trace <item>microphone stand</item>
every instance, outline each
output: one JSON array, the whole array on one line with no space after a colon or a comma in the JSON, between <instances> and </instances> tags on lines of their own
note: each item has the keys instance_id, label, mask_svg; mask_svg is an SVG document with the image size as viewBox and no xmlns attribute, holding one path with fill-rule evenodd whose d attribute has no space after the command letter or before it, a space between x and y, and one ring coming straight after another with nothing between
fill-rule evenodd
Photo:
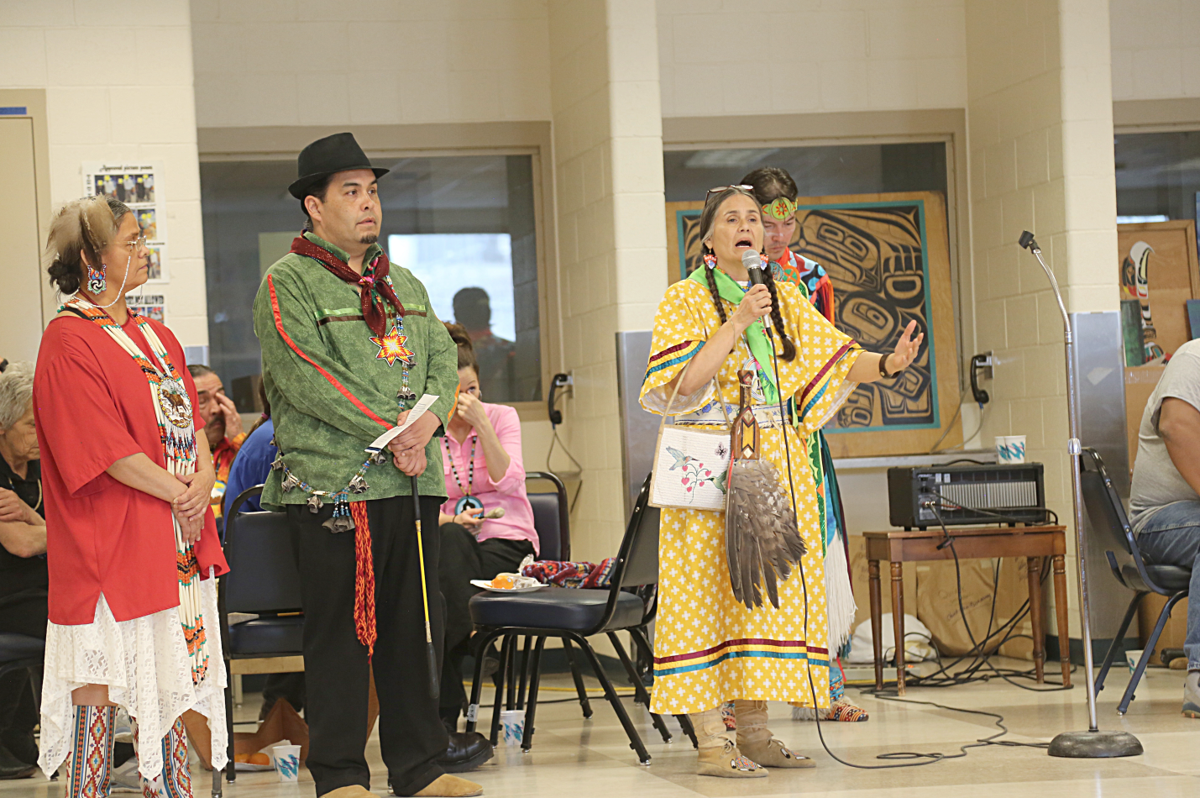
<instances>
[{"instance_id":1,"label":"microphone stand","mask_svg":"<svg viewBox=\"0 0 1200 798\"><path fill-rule=\"evenodd\" d=\"M1070 457L1073 506L1081 603L1081 624L1089 723L1089 730L1062 732L1053 738L1048 749L1049 756L1077 758L1105 758L1141 755L1144 751L1138 739L1127 732L1098 730L1094 668L1089 613L1089 599L1084 542L1084 504L1081 491L1081 443L1079 439L1078 390L1075 373L1073 329L1055 276L1043 259L1041 251L1031 232L1023 231L1019 241L1020 246L1029 250L1037 259L1048 279L1055 296L1064 326L1069 429L1068 452Z\"/></svg>"}]
</instances>

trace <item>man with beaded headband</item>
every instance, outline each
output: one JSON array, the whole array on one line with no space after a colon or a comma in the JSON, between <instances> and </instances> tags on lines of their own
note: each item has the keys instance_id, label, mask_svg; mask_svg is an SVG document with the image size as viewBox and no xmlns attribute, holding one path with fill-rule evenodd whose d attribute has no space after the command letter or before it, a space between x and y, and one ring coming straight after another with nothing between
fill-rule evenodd
<instances>
[{"instance_id":1,"label":"man with beaded headband","mask_svg":"<svg viewBox=\"0 0 1200 798\"><path fill-rule=\"evenodd\" d=\"M124 295L147 280L147 249L133 211L114 198L98 197L67 203L51 222L48 247L53 256L48 275L61 293L70 294L42 337L34 383L34 410L45 494L49 603L41 719L41 769L51 775L70 756L67 798L105 798L110 790L115 707L123 706L135 722L143 790L146 798L191 798L188 750L181 714L192 709L208 717L214 767L223 767L226 758L225 673L217 628L216 576L227 569L207 499L215 481L202 420L192 412L198 398L180 345L167 327L128 310Z\"/></svg>"},{"instance_id":2,"label":"man with beaded headband","mask_svg":"<svg viewBox=\"0 0 1200 798\"><path fill-rule=\"evenodd\" d=\"M446 493L437 441L453 407L458 382L456 346L432 310L426 288L406 269L393 269L378 242L382 213L376 181L389 170L373 167L350 132L313 141L298 156L298 179L289 187L308 219L307 230L294 240L290 252L268 269L254 303L255 330L262 347L264 386L272 411L279 454L261 497L263 505L287 510L299 556L305 616L304 645L310 747L307 761L319 797L371 798L369 770L364 755L369 682L372 665L379 702L381 753L396 795L463 796L481 794L479 785L448 774L486 740L469 740L452 748L428 685L439 673L428 674L423 600L431 602L430 629L436 651L442 648L442 617L438 579L438 511ZM430 408L375 456L364 451L382 433L402 423L424 393L439 397ZM418 545L411 477L419 489L422 548Z\"/></svg>"}]
</instances>

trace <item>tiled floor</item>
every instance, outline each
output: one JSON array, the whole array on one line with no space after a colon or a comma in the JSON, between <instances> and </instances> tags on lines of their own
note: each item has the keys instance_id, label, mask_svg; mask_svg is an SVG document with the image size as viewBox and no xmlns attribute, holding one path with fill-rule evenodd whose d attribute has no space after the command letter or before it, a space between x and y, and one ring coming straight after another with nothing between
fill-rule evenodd
<instances>
[{"instance_id":1,"label":"tiled floor","mask_svg":"<svg viewBox=\"0 0 1200 798\"><path fill-rule=\"evenodd\" d=\"M585 722L574 700L539 706L534 750L523 755L518 748L499 748L494 759L469 777L482 783L488 796L570 796L576 798L690 798L697 796L861 795L915 798L1010 796L1179 798L1200 796L1200 722L1181 717L1182 672L1149 671L1129 712L1123 719L1114 714L1127 674L1114 672L1100 700L1100 728L1126 730L1138 736L1147 752L1143 756L1117 760L1056 760L1038 748L993 746L971 749L967 757L910 768L861 771L838 763L822 750L815 723L791 721L787 706L772 704L772 730L793 748L818 760L816 770L774 771L765 779L738 781L694 776L695 753L672 719L667 722L676 740L664 745L643 708L625 700L653 758L650 767L639 765L613 713L597 692L593 698L594 716ZM872 714L865 724L821 724L827 745L839 757L854 764L881 765L876 755L890 751L958 753L958 747L995 732L991 718L861 696L851 688L851 695ZM1083 689L1037 694L999 682L935 690L910 688L908 698L1000 713L1011 731L1004 740L1045 743L1058 731L1087 728L1087 714ZM226 786L226 798L313 798L311 778L302 770L299 785L281 785L273 772L239 774L236 784ZM0 798L60 798L63 786L38 778L0 784ZM386 796L386 772L380 760L377 737L367 746L375 793ZM568 679L550 676L543 681L543 700L572 698ZM210 776L194 766L193 772L196 798L207 798ZM238 718L250 719L257 711L257 696L250 695Z\"/></svg>"}]
</instances>

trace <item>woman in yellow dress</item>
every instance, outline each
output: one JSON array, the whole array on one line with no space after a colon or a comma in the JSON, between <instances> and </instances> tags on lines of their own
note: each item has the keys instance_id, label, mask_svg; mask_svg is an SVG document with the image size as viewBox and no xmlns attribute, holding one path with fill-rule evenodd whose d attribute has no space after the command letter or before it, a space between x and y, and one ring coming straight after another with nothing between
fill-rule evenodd
<instances>
[{"instance_id":1,"label":"woman in yellow dress","mask_svg":"<svg viewBox=\"0 0 1200 798\"><path fill-rule=\"evenodd\" d=\"M911 323L890 355L867 353L823 318L792 284L774 282L765 269L766 284L747 289L748 273L741 260L745 250L763 251L761 209L748 187L734 186L709 191L700 221L705 266L669 288L658 308L641 402L648 411L662 414L678 388L671 412L677 422L715 430L725 427L720 401L735 416L740 392L737 371L753 372L752 403L760 431L759 455L775 466L782 490L792 496L800 532L809 553L778 589L779 605L749 609L733 596L726 557L724 513L664 508L661 515L659 607L655 638L653 713L691 714L699 743L698 774L729 777L764 777L768 767L812 767L812 761L789 751L766 727L768 699L822 709L829 708L828 635L818 498L811 471L804 466L808 441L858 384L893 376L913 362L923 338ZM719 706L734 700L737 731L727 731Z\"/></svg>"}]
</instances>

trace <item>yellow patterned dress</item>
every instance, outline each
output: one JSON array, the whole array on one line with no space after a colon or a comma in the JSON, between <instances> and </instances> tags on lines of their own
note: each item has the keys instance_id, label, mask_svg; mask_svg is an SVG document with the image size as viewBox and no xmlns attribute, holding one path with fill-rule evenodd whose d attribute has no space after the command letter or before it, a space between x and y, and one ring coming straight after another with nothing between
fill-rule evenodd
<instances>
[{"instance_id":1,"label":"yellow patterned dress","mask_svg":"<svg viewBox=\"0 0 1200 798\"><path fill-rule=\"evenodd\" d=\"M848 371L863 350L821 316L792 284L776 284L786 331L798 347L794 361L778 360L781 395L793 398L800 415L797 427L786 426L798 522L809 552L803 559L803 585L799 568L779 587L780 609L767 604L752 611L735 600L731 589L724 542L725 517L721 512L665 509L661 513L658 617L655 631L652 712L677 714L705 711L733 699L789 701L808 707L829 705L828 629L818 496L807 460L807 437L817 431L857 385L847 381ZM672 284L658 308L641 403L648 411L663 414L670 396L668 385L722 324L708 288L692 279ZM722 400L735 409L739 398L737 370L759 370L743 335L717 374ZM785 492L788 488L788 469L780 425L761 431L760 455L775 463ZM712 382L691 396L677 396L671 415L719 412ZM767 404L757 389L754 403ZM725 301L726 317L736 309ZM805 587L808 604L806 624Z\"/></svg>"}]
</instances>

